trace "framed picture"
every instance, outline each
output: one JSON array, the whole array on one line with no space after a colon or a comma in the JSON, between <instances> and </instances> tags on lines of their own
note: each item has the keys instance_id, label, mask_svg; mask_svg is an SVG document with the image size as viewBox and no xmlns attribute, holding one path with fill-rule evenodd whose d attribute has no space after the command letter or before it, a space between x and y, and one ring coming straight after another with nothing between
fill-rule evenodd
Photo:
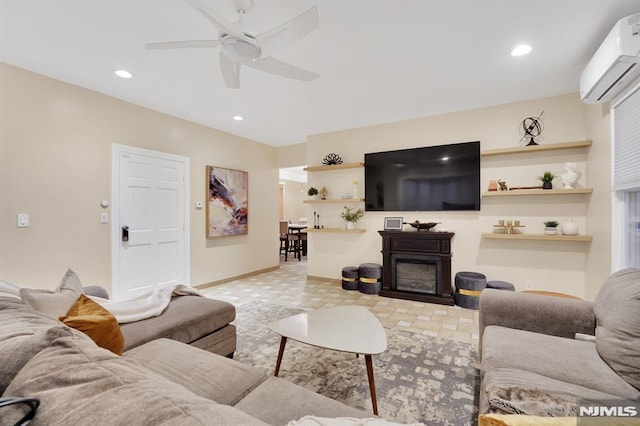
<instances>
[{"instance_id":1,"label":"framed picture","mask_svg":"<svg viewBox=\"0 0 640 426\"><path fill-rule=\"evenodd\" d=\"M214 166L206 166L206 195L207 199L206 208L206 238L212 238L248 234L248 172L223 168Z\"/></svg>"},{"instance_id":2,"label":"framed picture","mask_svg":"<svg viewBox=\"0 0 640 426\"><path fill-rule=\"evenodd\" d=\"M384 230L402 230L403 228L403 218L401 217L385 217L384 222Z\"/></svg>"}]
</instances>

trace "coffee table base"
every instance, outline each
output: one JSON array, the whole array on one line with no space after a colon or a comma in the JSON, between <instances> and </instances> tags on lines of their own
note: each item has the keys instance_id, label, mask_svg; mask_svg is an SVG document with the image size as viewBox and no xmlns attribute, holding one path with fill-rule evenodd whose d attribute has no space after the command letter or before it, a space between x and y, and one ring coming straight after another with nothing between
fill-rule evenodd
<instances>
[{"instance_id":1,"label":"coffee table base","mask_svg":"<svg viewBox=\"0 0 640 426\"><path fill-rule=\"evenodd\" d=\"M375 385L373 370L372 356L369 354L365 354L365 360L367 371L368 380L372 403L373 411L374 415L378 415L377 399ZM283 336L281 338L275 369L274 372L274 376L278 377L283 355L287 340L287 337Z\"/></svg>"}]
</instances>

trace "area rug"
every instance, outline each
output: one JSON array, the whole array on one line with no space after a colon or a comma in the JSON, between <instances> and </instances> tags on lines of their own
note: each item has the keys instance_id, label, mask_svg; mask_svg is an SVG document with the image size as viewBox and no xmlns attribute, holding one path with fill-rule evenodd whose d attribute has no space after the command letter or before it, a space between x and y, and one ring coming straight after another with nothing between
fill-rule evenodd
<instances>
[{"instance_id":1,"label":"area rug","mask_svg":"<svg viewBox=\"0 0 640 426\"><path fill-rule=\"evenodd\" d=\"M476 346L397 330L385 329L388 340L388 350L382 354L373 356L374 369L379 415L389 420L405 423L421 422L427 425L477 425L477 398L479 390L478 354ZM357 358L352 354L319 348L289 340L284 354L279 377L318 393L365 411L372 412L365 362L362 356ZM273 375L280 340L280 336L267 327L271 321L304 312L268 303L256 301L237 306L237 350L233 359L259 368Z\"/></svg>"}]
</instances>

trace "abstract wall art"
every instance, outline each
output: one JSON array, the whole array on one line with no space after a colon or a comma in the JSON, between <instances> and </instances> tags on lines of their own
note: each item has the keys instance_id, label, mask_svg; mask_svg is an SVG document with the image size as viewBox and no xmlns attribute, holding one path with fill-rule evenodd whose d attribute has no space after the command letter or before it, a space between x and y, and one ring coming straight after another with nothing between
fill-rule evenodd
<instances>
[{"instance_id":1,"label":"abstract wall art","mask_svg":"<svg viewBox=\"0 0 640 426\"><path fill-rule=\"evenodd\" d=\"M206 238L214 238L226 236L244 235L248 234L248 172L212 166L206 166L207 186L206 223Z\"/></svg>"}]
</instances>

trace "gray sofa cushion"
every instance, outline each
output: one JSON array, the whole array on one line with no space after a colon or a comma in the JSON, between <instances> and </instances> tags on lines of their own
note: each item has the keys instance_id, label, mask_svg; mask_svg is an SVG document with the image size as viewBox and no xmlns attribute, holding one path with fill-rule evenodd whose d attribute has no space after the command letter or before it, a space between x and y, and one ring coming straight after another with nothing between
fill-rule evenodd
<instances>
[{"instance_id":1,"label":"gray sofa cushion","mask_svg":"<svg viewBox=\"0 0 640 426\"><path fill-rule=\"evenodd\" d=\"M73 333L65 327L61 323L33 310L18 299L12 298L0 298L0 393L2 393L21 368L35 355L49 345L54 339L63 335L69 335Z\"/></svg>"},{"instance_id":2,"label":"gray sofa cushion","mask_svg":"<svg viewBox=\"0 0 640 426\"><path fill-rule=\"evenodd\" d=\"M223 327L235 319L235 307L229 303L198 296L187 295L174 297L161 316L151 318L131 323L121 324L121 328L125 341L125 351L159 338L167 338L185 343L191 343Z\"/></svg>"},{"instance_id":3,"label":"gray sofa cushion","mask_svg":"<svg viewBox=\"0 0 640 426\"><path fill-rule=\"evenodd\" d=\"M285 425L291 421L299 419L307 415L312 415L322 417L345 417L360 418L373 417L372 413L361 411L276 377L272 376L241 400L235 407L271 425Z\"/></svg>"},{"instance_id":4,"label":"gray sofa cushion","mask_svg":"<svg viewBox=\"0 0 640 426\"><path fill-rule=\"evenodd\" d=\"M179 384L198 395L222 404L233 405L266 379L267 375L258 369L194 347L168 339L158 339L126 352L125 357L135 360L162 377Z\"/></svg>"},{"instance_id":5,"label":"gray sofa cushion","mask_svg":"<svg viewBox=\"0 0 640 426\"><path fill-rule=\"evenodd\" d=\"M254 424L265 424L232 407L216 403L196 395L179 385L164 379L148 370L138 362L118 356L87 341L74 336L55 339L51 346L37 354L18 374L5 392L6 396L28 396L40 398L41 402L37 415L30 425L97 424L163 425Z\"/></svg>"},{"instance_id":6,"label":"gray sofa cushion","mask_svg":"<svg viewBox=\"0 0 640 426\"><path fill-rule=\"evenodd\" d=\"M613 274L603 285L594 302L594 312L597 320L596 335L596 346L599 354L621 377L640 391L640 269L626 269Z\"/></svg>"},{"instance_id":7,"label":"gray sofa cushion","mask_svg":"<svg viewBox=\"0 0 640 426\"><path fill-rule=\"evenodd\" d=\"M224 327L200 339L190 343L190 345L213 353L225 356L229 356L233 354L236 348L236 328L234 324L229 324Z\"/></svg>"},{"instance_id":8,"label":"gray sofa cushion","mask_svg":"<svg viewBox=\"0 0 640 426\"><path fill-rule=\"evenodd\" d=\"M599 356L594 343L496 326L489 326L484 329L481 372L486 372L498 368L508 368L536 373L540 375L631 400L640 400L640 392L617 375Z\"/></svg>"}]
</instances>

